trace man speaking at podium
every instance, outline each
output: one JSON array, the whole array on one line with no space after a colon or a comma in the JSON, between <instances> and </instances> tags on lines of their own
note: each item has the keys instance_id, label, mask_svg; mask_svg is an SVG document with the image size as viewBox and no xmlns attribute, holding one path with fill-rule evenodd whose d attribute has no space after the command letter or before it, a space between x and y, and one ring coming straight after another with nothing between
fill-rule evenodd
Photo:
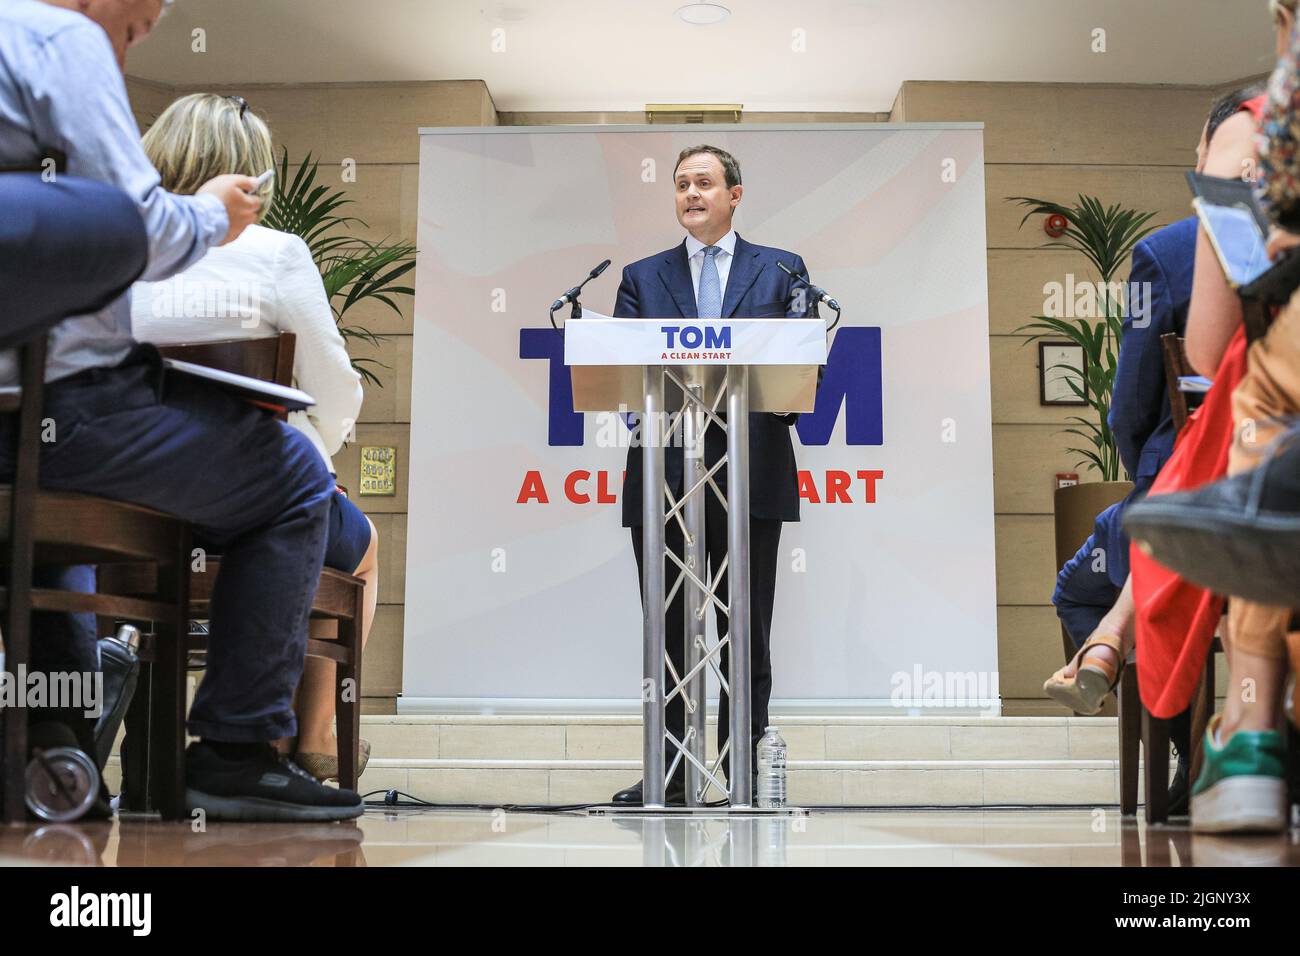
<instances>
[{"instance_id":1,"label":"man speaking at podium","mask_svg":"<svg viewBox=\"0 0 1300 956\"><path fill-rule=\"evenodd\" d=\"M728 151L704 144L682 150L674 172L676 216L688 234L683 243L625 267L613 315L619 318L701 318L805 317L802 295L798 310L791 308L798 286L777 264L781 262L806 279L804 260L791 252L747 243L732 228L733 213L743 193L739 165ZM798 521L799 502L795 459L789 431L798 415L750 413L750 531L752 723L748 735L753 750L766 729L771 688L770 635L782 521ZM622 524L630 528L640 581L642 559L642 455L639 445L629 449L622 500ZM713 575L725 557L727 541L726 513L715 495L706 494L706 546ZM685 672L684 586L667 607L666 636L668 653L679 675ZM683 448L675 441L665 451L665 479L678 500L683 492ZM726 439L720 428L711 425L705 432L705 468L710 467L726 454ZM684 695L677 694L667 706L666 727L678 741L685 739ZM685 804L685 759L681 760L667 788L668 804ZM679 558L683 552L683 535L678 521L666 523L664 542ZM643 803L642 782L614 794L614 804L634 805ZM727 739L729 715L724 691L719 712L719 751ZM719 636L727 632L727 618L716 610ZM665 580L672 581L677 567L665 560ZM715 477L725 495L726 468ZM726 595L727 577L722 577L718 593ZM720 667L728 674L725 648Z\"/></svg>"}]
</instances>

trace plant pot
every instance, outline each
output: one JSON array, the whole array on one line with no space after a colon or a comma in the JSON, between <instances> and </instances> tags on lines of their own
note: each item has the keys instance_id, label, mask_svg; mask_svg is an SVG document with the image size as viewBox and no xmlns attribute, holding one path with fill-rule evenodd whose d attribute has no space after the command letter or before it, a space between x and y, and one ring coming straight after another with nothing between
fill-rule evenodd
<instances>
[{"instance_id":1,"label":"plant pot","mask_svg":"<svg viewBox=\"0 0 1300 956\"><path fill-rule=\"evenodd\" d=\"M1096 517L1109 506L1122 500L1132 491L1133 483L1128 481L1088 482L1056 489L1054 496L1056 571L1074 556L1093 531ZM1074 646L1062 627L1063 650L1067 661L1074 656Z\"/></svg>"}]
</instances>

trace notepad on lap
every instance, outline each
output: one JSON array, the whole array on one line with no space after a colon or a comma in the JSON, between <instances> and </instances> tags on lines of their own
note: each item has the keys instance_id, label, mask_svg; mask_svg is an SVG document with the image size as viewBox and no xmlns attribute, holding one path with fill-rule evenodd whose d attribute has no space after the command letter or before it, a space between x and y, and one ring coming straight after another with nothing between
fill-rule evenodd
<instances>
[{"instance_id":1,"label":"notepad on lap","mask_svg":"<svg viewBox=\"0 0 1300 956\"><path fill-rule=\"evenodd\" d=\"M169 373L185 375L207 381L223 389L257 404L287 411L295 411L307 409L315 404L314 398L304 391L254 378L179 360L165 358L162 363Z\"/></svg>"},{"instance_id":2,"label":"notepad on lap","mask_svg":"<svg viewBox=\"0 0 1300 956\"><path fill-rule=\"evenodd\" d=\"M1213 383L1209 378L1197 375L1190 376L1180 376L1178 379L1178 388L1180 392L1195 394L1203 394L1208 392Z\"/></svg>"}]
</instances>

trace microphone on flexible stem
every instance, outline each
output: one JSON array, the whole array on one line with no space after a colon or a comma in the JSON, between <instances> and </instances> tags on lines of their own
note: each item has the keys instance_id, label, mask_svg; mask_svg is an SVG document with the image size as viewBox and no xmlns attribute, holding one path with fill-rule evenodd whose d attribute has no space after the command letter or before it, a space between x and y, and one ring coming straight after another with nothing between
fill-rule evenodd
<instances>
[{"instance_id":1,"label":"microphone on flexible stem","mask_svg":"<svg viewBox=\"0 0 1300 956\"><path fill-rule=\"evenodd\" d=\"M779 260L777 266L794 280L807 288L812 300L812 305L809 311L810 317L819 317L818 304L823 302L836 313L836 319L827 329L828 333L840 322L841 308L838 302L823 289L811 283L805 276L795 272Z\"/></svg>"},{"instance_id":2,"label":"microphone on flexible stem","mask_svg":"<svg viewBox=\"0 0 1300 956\"><path fill-rule=\"evenodd\" d=\"M549 316L552 325L558 332L559 328L554 321L554 314L567 303L574 303L570 318L580 318L581 312L578 300L582 287L588 282L602 274L611 263L611 259L606 259L592 269L587 277L583 282L569 290L553 302L550 308Z\"/></svg>"}]
</instances>

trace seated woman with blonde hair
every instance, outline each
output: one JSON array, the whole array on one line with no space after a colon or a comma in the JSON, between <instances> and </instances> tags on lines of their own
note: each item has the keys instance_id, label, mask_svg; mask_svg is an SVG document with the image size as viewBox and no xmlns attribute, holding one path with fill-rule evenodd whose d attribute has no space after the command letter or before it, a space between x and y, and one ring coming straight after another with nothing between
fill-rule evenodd
<instances>
[{"instance_id":1,"label":"seated woman with blonde hair","mask_svg":"<svg viewBox=\"0 0 1300 956\"><path fill-rule=\"evenodd\" d=\"M295 334L294 384L312 395L318 403L306 411L290 413L289 424L308 435L334 474L331 458L349 436L363 400L360 377L353 367L338 328L318 269L304 240L254 223L235 241L214 249L192 267L165 282L137 284L133 298L133 333L138 340L161 345ZM144 149L161 176L164 190L187 195L217 174L236 173L255 177L274 166L272 139L267 127L242 98L210 94L192 94L172 102L144 136ZM335 675L333 662L309 658L299 690L296 762L322 781L338 776L337 739L333 728ZM359 576L365 581L362 640L368 636L378 598L377 532L370 520L340 491L332 499L324 565ZM272 204L273 186L268 182L261 190L263 218ZM312 621L312 636L327 636L333 622ZM369 743L361 740L359 765L363 770L369 755Z\"/></svg>"}]
</instances>

